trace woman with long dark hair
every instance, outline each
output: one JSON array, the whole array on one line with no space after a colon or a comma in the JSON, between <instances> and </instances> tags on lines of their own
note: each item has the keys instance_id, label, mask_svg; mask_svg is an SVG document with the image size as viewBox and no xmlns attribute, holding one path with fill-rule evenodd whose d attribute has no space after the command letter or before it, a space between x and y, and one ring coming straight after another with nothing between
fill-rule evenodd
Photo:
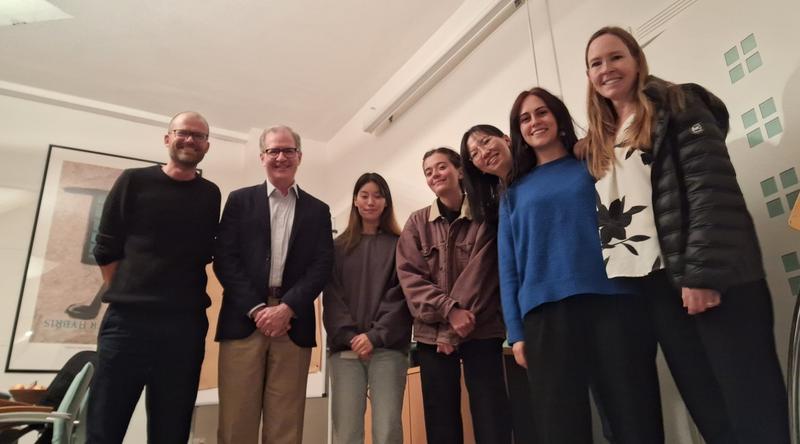
<instances>
[{"instance_id":1,"label":"woman with long dark hair","mask_svg":"<svg viewBox=\"0 0 800 444\"><path fill-rule=\"evenodd\" d=\"M401 413L408 365L407 356L410 343L411 318L395 272L395 250L400 230L395 218L391 192L384 178L376 173L365 173L359 177L354 186L347 229L335 240L335 260L332 278L324 293L323 302L323 316L330 356L332 436L334 444L355 444L364 442L364 415L368 391L372 410L372 442L379 444L401 444L403 440Z\"/></svg>"},{"instance_id":2,"label":"woman with long dark hair","mask_svg":"<svg viewBox=\"0 0 800 444\"><path fill-rule=\"evenodd\" d=\"M450 148L436 148L423 155L423 171L428 185L437 197L432 204L411 214L398 242L397 255L397 273L414 320L414 333L419 358L427 442L439 444L458 444L463 443L460 384L462 363L476 443L511 443L510 409L505 389L502 356L502 346L505 334L501 311L498 285L496 236L494 227L475 221L463 193L461 157Z\"/></svg>"},{"instance_id":3,"label":"woman with long dark hair","mask_svg":"<svg viewBox=\"0 0 800 444\"><path fill-rule=\"evenodd\" d=\"M603 255L608 276L639 277L649 304L656 334L679 390L707 443L789 443L787 399L774 341L771 297L765 281L759 244L725 144L729 116L725 105L710 92L695 84L678 85L650 76L644 52L630 33L618 27L605 27L594 33L588 41L585 54L588 81L587 96L589 126L584 148L592 175L597 179L595 191Z\"/></svg>"},{"instance_id":4,"label":"woman with long dark hair","mask_svg":"<svg viewBox=\"0 0 800 444\"><path fill-rule=\"evenodd\" d=\"M577 139L570 114L563 102L541 87L518 94L510 113L512 166L506 181L507 188L501 199L498 236L501 291L504 315L515 358L528 371L536 442L553 443L592 443L589 397L590 384L607 419L616 443L663 443L663 431L655 361L655 342L650 334L645 305L636 288L623 279L607 279L600 249L593 195L593 181L584 164L573 157L573 148Z\"/></svg>"},{"instance_id":5,"label":"woman with long dark hair","mask_svg":"<svg viewBox=\"0 0 800 444\"><path fill-rule=\"evenodd\" d=\"M470 128L463 134L460 149L461 156L464 161L464 188L475 220L482 222L486 221L492 224L497 224L500 195L512 168L512 158L510 148L510 138L495 126L484 124L479 124Z\"/></svg>"}]
</instances>

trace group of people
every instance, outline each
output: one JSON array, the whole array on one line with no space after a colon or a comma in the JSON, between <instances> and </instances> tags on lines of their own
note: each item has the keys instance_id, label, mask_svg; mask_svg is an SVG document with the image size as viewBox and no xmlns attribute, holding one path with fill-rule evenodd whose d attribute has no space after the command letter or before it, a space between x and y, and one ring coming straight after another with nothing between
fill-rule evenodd
<instances>
[{"instance_id":1,"label":"group of people","mask_svg":"<svg viewBox=\"0 0 800 444\"><path fill-rule=\"evenodd\" d=\"M230 193L217 227L221 196L217 187L197 174L196 166L208 149L208 125L198 113L181 113L172 119L165 140L171 158L166 165L126 171L109 192L94 251L108 287L103 300L110 303L98 337L99 364L89 402L89 443L120 443L140 392L146 386L149 442L180 443L187 441L207 326L206 264L212 261L224 292L216 337L219 342L220 443L258 443L259 425L264 443L301 443L307 369L315 339L314 300L323 289L323 320L328 336L334 444L363 443L365 402L371 402L373 443L403 443L401 414L412 331L420 367L426 434L430 443L462 443L461 373L467 388L475 438L478 443L511 443L511 410L504 380L503 343L507 339L516 362L528 372L533 443L592 443L590 392L605 426L604 433L611 443L664 443L664 433L655 356L659 344L685 404L707 444L790 444L786 391L775 348L772 307L755 230L727 152L728 113L722 101L696 84L677 85L650 75L643 50L626 30L606 26L592 35L586 47L588 132L578 141L570 111L558 97L539 87L521 92L511 106L508 135L494 126L479 123L464 133L459 152L441 146L423 154L422 170L434 203L411 214L402 231L396 220L389 184L377 173L364 173L355 183L347 229L332 241L329 207L296 186L295 174L302 157L300 137L285 125L266 129L259 140L267 181Z\"/></svg>"}]
</instances>

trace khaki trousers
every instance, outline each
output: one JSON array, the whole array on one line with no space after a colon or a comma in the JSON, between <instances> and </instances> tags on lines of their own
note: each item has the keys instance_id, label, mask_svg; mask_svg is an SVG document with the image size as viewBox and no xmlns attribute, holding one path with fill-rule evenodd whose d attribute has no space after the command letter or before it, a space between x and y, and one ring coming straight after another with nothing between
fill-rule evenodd
<instances>
[{"instance_id":1,"label":"khaki trousers","mask_svg":"<svg viewBox=\"0 0 800 444\"><path fill-rule=\"evenodd\" d=\"M222 341L220 345L219 362L219 418L218 441L223 444L243 444L258 443L259 424L262 424L262 444L301 444L303 427L306 386L312 348L300 348L286 335L278 337L267 337L256 329L249 337L239 340Z\"/></svg>"}]
</instances>

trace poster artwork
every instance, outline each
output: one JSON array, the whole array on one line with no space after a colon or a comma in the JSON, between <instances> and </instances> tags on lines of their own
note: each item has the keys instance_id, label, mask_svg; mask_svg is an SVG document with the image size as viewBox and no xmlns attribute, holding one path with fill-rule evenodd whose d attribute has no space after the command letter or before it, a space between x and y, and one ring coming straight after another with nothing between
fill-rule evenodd
<instances>
[{"instance_id":1,"label":"poster artwork","mask_svg":"<svg viewBox=\"0 0 800 444\"><path fill-rule=\"evenodd\" d=\"M44 260L43 272L36 301L30 343L56 343L95 344L100 321L105 308L100 301L101 291L103 282L92 252L105 199L116 178L122 173L121 169L64 160L62 166Z\"/></svg>"}]
</instances>

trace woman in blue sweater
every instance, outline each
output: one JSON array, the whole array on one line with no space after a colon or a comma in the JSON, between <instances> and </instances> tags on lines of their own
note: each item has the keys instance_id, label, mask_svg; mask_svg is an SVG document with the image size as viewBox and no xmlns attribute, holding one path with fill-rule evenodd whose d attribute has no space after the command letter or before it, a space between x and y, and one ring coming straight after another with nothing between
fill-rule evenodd
<instances>
[{"instance_id":1,"label":"woman in blue sweater","mask_svg":"<svg viewBox=\"0 0 800 444\"><path fill-rule=\"evenodd\" d=\"M624 280L607 278L600 249L592 179L585 166L572 155L576 137L569 112L561 101L544 89L534 88L519 94L510 113L512 168L507 180L508 189L501 197L498 238L501 296L508 335L516 360L527 369L532 395L534 427L538 443L592 443L588 388L591 383L617 443L662 443L663 434L657 376L654 362L656 347L646 314L646 307L633 286Z\"/></svg>"}]
</instances>

